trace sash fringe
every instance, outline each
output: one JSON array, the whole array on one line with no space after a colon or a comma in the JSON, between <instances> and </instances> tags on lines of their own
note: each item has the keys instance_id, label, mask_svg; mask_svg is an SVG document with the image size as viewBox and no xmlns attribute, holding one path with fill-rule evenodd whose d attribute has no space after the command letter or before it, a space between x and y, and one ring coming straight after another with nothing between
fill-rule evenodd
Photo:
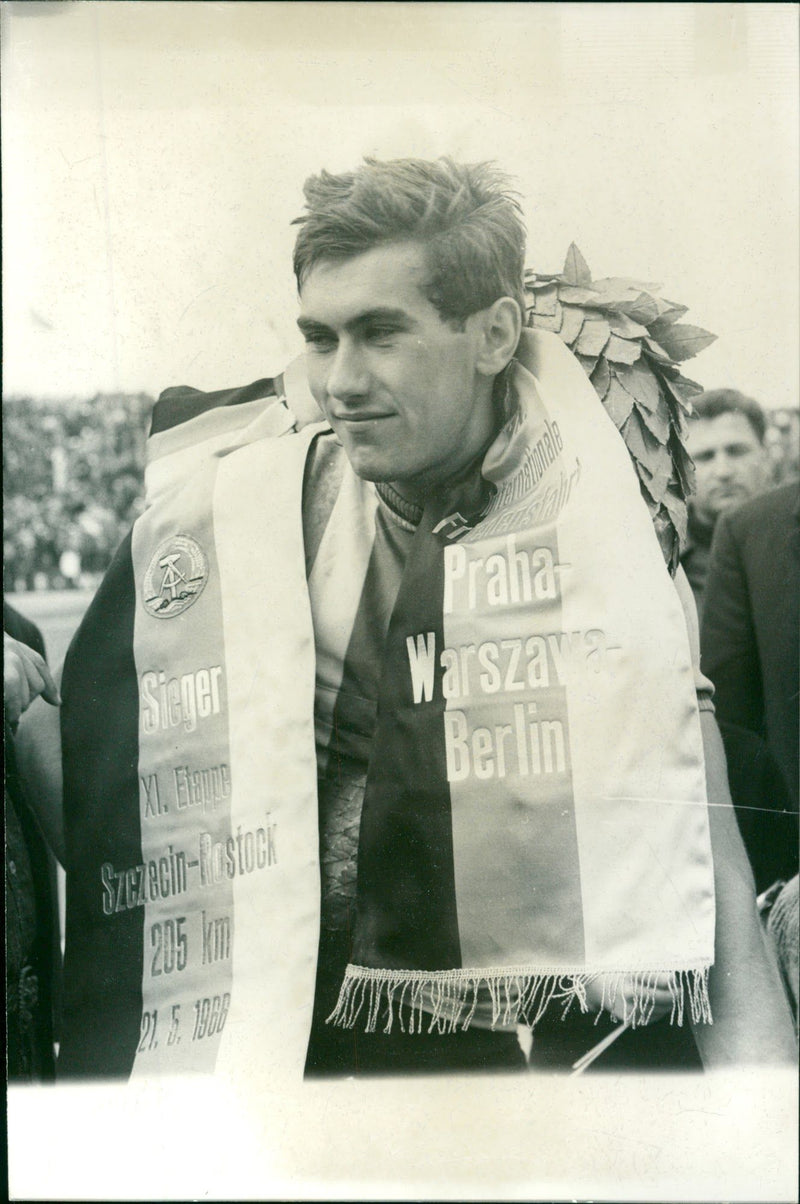
<instances>
[{"instance_id":1,"label":"sash fringe","mask_svg":"<svg viewBox=\"0 0 800 1204\"><path fill-rule=\"evenodd\" d=\"M523 969L424 971L379 969L350 965L346 971L336 1006L326 1022L342 1028L354 1028L366 1007L365 1032L376 1032L382 1020L382 1032L389 1034L396 1021L405 1033L404 1007L408 1009L408 1033L421 1032L426 1025L429 1033L436 1029L441 1033L468 1030L475 1014L481 990L487 991L492 1004L492 1028L522 1023L533 1029L551 1004L562 1005L562 1021L576 1000L582 1014L589 1011L586 990L597 979L603 980L602 1010L611 1010L619 994L625 997L623 1020L634 1028L649 1024L656 1002L656 987L659 977L666 975L671 1002L670 1023L683 1026L687 1003L691 1023L712 1023L708 989L709 965L679 971L628 971L593 973L531 972Z\"/></svg>"}]
</instances>

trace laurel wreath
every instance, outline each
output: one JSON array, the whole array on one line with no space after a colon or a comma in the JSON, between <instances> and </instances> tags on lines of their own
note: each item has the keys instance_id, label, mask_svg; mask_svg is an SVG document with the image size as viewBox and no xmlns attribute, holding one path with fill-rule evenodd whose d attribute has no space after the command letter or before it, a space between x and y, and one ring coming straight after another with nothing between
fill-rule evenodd
<instances>
[{"instance_id":1,"label":"laurel wreath","mask_svg":"<svg viewBox=\"0 0 800 1204\"><path fill-rule=\"evenodd\" d=\"M686 535L688 499L694 489L694 466L686 447L686 418L692 411L692 400L703 388L683 375L678 365L711 344L717 336L680 320L688 307L660 298L657 285L616 277L594 280L584 258L574 242L569 248L562 273L548 275L527 270L525 280L528 325L557 333L580 361L603 404L623 438L632 459L668 566L674 574Z\"/></svg>"}]
</instances>

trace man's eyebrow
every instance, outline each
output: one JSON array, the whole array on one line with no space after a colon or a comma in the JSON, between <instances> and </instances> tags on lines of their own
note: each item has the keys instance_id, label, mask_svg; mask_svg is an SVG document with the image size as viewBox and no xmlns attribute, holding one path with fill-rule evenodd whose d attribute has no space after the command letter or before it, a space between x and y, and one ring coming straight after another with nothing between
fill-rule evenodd
<instances>
[{"instance_id":1,"label":"man's eyebrow","mask_svg":"<svg viewBox=\"0 0 800 1204\"><path fill-rule=\"evenodd\" d=\"M302 333L307 334L316 332L331 333L330 328L315 320L307 317L300 316L297 320L297 325Z\"/></svg>"},{"instance_id":2,"label":"man's eyebrow","mask_svg":"<svg viewBox=\"0 0 800 1204\"><path fill-rule=\"evenodd\" d=\"M389 307L375 307L358 314L346 323L345 328L350 331L356 330L374 321L389 322L404 326L410 326L414 323L412 318L403 308ZM310 316L300 316L297 320L297 324L302 333L330 332L331 328Z\"/></svg>"},{"instance_id":3,"label":"man's eyebrow","mask_svg":"<svg viewBox=\"0 0 800 1204\"><path fill-rule=\"evenodd\" d=\"M348 323L348 328L364 325L374 321L392 322L404 325L410 325L413 321L410 315L403 308L389 307L375 307L357 316Z\"/></svg>"}]
</instances>

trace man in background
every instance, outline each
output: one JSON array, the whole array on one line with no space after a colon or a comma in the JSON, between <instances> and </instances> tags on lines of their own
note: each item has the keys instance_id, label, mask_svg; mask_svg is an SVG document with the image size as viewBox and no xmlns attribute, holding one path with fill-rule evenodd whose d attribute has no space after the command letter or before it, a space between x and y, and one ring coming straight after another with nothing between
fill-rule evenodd
<instances>
[{"instance_id":1,"label":"man in background","mask_svg":"<svg viewBox=\"0 0 800 1204\"><path fill-rule=\"evenodd\" d=\"M780 771L794 811L798 808L798 676L799 670L798 601L800 597L800 508L796 483L790 483L768 492L720 516L712 546L701 638L703 666L714 682L717 713L721 723L734 724L763 738ZM796 869L798 849L791 849Z\"/></svg>"},{"instance_id":2,"label":"man in background","mask_svg":"<svg viewBox=\"0 0 800 1204\"><path fill-rule=\"evenodd\" d=\"M763 916L775 902L768 924L774 935L789 994L797 1016L798 732L799 727L800 633L798 625L800 594L800 502L796 481L770 491L721 516L714 535L702 635L703 662L716 684L716 705L728 759L732 791L745 844L754 867ZM743 762L748 762L746 748L761 741L764 755L746 765L747 780L756 779L768 762L771 785L753 793L752 807L743 808L737 791Z\"/></svg>"},{"instance_id":3,"label":"man in background","mask_svg":"<svg viewBox=\"0 0 800 1204\"><path fill-rule=\"evenodd\" d=\"M694 414L689 424L687 445L696 467L696 492L690 504L687 543L681 560L693 590L698 611L702 615L705 587L709 569L710 549L717 519L723 512L748 500L765 489L769 481L769 463L764 441L766 425L763 411L756 401L733 389L718 389L705 392L694 399Z\"/></svg>"}]
</instances>

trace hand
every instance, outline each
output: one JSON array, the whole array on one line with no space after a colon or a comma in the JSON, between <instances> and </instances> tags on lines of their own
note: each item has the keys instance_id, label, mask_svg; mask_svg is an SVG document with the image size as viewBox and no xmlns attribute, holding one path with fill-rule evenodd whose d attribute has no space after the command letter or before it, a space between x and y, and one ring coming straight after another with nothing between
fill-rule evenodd
<instances>
[{"instance_id":1,"label":"hand","mask_svg":"<svg viewBox=\"0 0 800 1204\"><path fill-rule=\"evenodd\" d=\"M24 712L40 694L46 702L60 706L61 700L56 684L44 659L25 644L4 633L4 704L5 716L13 728Z\"/></svg>"},{"instance_id":2,"label":"hand","mask_svg":"<svg viewBox=\"0 0 800 1204\"><path fill-rule=\"evenodd\" d=\"M636 1027L655 1022L671 1011L673 1006L673 994L669 986L673 976L666 972L655 977L651 984L653 1005L651 1011L649 1001L647 1006L646 1019L642 1018L640 1008L635 1006L636 995L633 975L598 974L586 987L586 997L590 1010L599 1011L603 1009L621 1021L626 1021L636 1009Z\"/></svg>"}]
</instances>

